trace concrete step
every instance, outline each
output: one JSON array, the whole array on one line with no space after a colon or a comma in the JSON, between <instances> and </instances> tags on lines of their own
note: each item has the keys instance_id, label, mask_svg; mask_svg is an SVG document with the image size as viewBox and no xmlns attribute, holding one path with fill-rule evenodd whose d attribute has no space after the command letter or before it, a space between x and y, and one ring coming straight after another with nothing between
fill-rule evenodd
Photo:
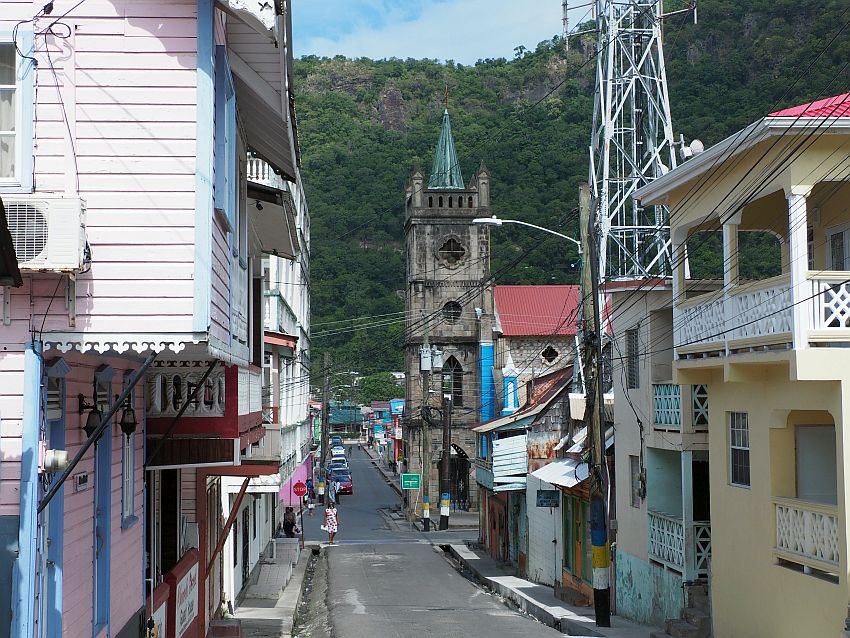
<instances>
[{"instance_id":1,"label":"concrete step","mask_svg":"<svg viewBox=\"0 0 850 638\"><path fill-rule=\"evenodd\" d=\"M665 623L665 629L667 634L675 638L703 638L698 628L684 620L680 619L668 620Z\"/></svg>"},{"instance_id":2,"label":"concrete step","mask_svg":"<svg viewBox=\"0 0 850 638\"><path fill-rule=\"evenodd\" d=\"M711 617L702 610L694 607L689 607L684 609L682 614L683 619L698 629L700 638L708 638L711 633Z\"/></svg>"},{"instance_id":3,"label":"concrete step","mask_svg":"<svg viewBox=\"0 0 850 638\"><path fill-rule=\"evenodd\" d=\"M688 596L689 604L690 607L698 609L710 616L711 610L711 602L709 594L701 594L693 593Z\"/></svg>"}]
</instances>

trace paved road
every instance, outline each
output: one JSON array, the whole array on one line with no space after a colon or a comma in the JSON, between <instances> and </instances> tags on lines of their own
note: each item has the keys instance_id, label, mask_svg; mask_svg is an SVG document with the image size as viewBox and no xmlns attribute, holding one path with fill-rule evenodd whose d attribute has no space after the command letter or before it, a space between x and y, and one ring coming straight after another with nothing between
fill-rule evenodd
<instances>
[{"instance_id":1,"label":"paved road","mask_svg":"<svg viewBox=\"0 0 850 638\"><path fill-rule=\"evenodd\" d=\"M445 558L439 544L477 537L477 531L423 533L391 521L379 511L393 508L398 502L398 496L386 483L364 452L354 449L351 462L356 494L343 497L339 509L340 522L339 545L326 548L329 577L327 600L333 638L371 638L381 636L420 638L424 635L478 638L507 637L528 638L561 636L556 631L509 609L497 598L480 589L457 572ZM318 507L313 518L305 517L305 534L307 541L327 541L320 529L323 509Z\"/></svg>"}]
</instances>

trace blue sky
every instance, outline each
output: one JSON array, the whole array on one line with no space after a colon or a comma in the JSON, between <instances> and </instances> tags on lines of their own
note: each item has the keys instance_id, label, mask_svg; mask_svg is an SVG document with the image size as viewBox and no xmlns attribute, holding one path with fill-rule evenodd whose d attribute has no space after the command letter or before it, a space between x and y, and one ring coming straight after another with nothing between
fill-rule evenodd
<instances>
[{"instance_id":1,"label":"blue sky","mask_svg":"<svg viewBox=\"0 0 850 638\"><path fill-rule=\"evenodd\" d=\"M464 64L473 64L479 59L491 57L514 57L514 47L521 44L532 49L541 41L561 33L561 0L293 0L294 53L297 57L308 55L383 58L387 57L451 59ZM586 7L569 12L573 25L587 13ZM575 4L585 4L585 0L574 0Z\"/></svg>"}]
</instances>

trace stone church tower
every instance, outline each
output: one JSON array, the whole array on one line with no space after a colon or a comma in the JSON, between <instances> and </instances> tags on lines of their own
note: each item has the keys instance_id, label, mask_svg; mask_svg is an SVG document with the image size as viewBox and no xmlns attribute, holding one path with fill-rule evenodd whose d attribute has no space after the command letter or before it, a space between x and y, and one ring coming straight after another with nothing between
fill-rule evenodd
<instances>
[{"instance_id":1,"label":"stone church tower","mask_svg":"<svg viewBox=\"0 0 850 638\"><path fill-rule=\"evenodd\" d=\"M451 485L452 507L460 509L477 509L477 494L473 462L476 456L476 438L470 428L494 417L496 412L493 377L493 338L494 316L493 288L490 279L489 226L473 224L474 218L490 216L490 175L483 162L468 184L464 185L454 146L448 111L445 110L431 173L426 180L418 166L411 177L406 192L405 234L407 287L406 292L405 370L406 374L406 411L405 446L409 472L422 473L423 493L430 496L432 521L439 518L439 466L442 456L442 428L435 412L430 426L422 420L423 397L429 407L440 409L444 392L453 396L452 426ZM422 346L442 352L442 367L427 371L421 371ZM409 492L409 507L414 510L415 493ZM421 516L421 497L415 513Z\"/></svg>"}]
</instances>

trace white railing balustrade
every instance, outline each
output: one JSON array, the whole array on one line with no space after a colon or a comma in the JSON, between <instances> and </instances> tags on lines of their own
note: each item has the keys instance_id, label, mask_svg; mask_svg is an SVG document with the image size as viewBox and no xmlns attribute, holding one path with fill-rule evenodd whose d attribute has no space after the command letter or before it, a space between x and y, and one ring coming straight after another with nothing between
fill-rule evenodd
<instances>
[{"instance_id":1,"label":"white railing balustrade","mask_svg":"<svg viewBox=\"0 0 850 638\"><path fill-rule=\"evenodd\" d=\"M238 406L238 414L242 415L260 412L262 411L262 372L258 370L240 368L238 371L238 386L237 390Z\"/></svg>"},{"instance_id":2,"label":"white railing balustrade","mask_svg":"<svg viewBox=\"0 0 850 638\"><path fill-rule=\"evenodd\" d=\"M721 291L707 293L696 298L687 300L680 305L674 307L675 345L679 347L687 347L703 342L721 342L725 340L724 330L725 326L724 301Z\"/></svg>"},{"instance_id":3,"label":"white railing balustrade","mask_svg":"<svg viewBox=\"0 0 850 638\"><path fill-rule=\"evenodd\" d=\"M726 338L734 340L769 336L791 332L793 324L790 279L788 275L781 276L740 286L732 291L726 301L726 320L729 333Z\"/></svg>"},{"instance_id":4,"label":"white railing balustrade","mask_svg":"<svg viewBox=\"0 0 850 638\"><path fill-rule=\"evenodd\" d=\"M840 560L839 543L838 509L834 506L786 498L774 498L776 525L776 554L782 559L827 571L835 572Z\"/></svg>"},{"instance_id":5,"label":"white railing balustrade","mask_svg":"<svg viewBox=\"0 0 850 638\"><path fill-rule=\"evenodd\" d=\"M812 298L809 303L810 311L810 320L809 329L814 330L845 329L850 328L850 273L843 272L830 274L818 273L810 273L808 278L811 283L810 291L806 296Z\"/></svg>"},{"instance_id":6,"label":"white railing balustrade","mask_svg":"<svg viewBox=\"0 0 850 638\"><path fill-rule=\"evenodd\" d=\"M659 562L679 571L683 571L685 556L684 525L682 519L655 512L648 511L649 536L649 543L648 552L650 557Z\"/></svg>"},{"instance_id":7,"label":"white railing balustrade","mask_svg":"<svg viewBox=\"0 0 850 638\"><path fill-rule=\"evenodd\" d=\"M695 566L698 575L705 578L708 574L711 556L711 527L710 522L704 521L693 522L694 532L695 556Z\"/></svg>"},{"instance_id":8,"label":"white railing balustrade","mask_svg":"<svg viewBox=\"0 0 850 638\"><path fill-rule=\"evenodd\" d=\"M653 417L653 422L656 427L677 429L681 427L681 393L679 384L653 384L653 402L654 406Z\"/></svg>"},{"instance_id":9,"label":"white railing balustrade","mask_svg":"<svg viewBox=\"0 0 850 638\"><path fill-rule=\"evenodd\" d=\"M249 156L247 162L247 180L251 182L283 190L286 186L282 177L276 174L268 163L258 158Z\"/></svg>"}]
</instances>

